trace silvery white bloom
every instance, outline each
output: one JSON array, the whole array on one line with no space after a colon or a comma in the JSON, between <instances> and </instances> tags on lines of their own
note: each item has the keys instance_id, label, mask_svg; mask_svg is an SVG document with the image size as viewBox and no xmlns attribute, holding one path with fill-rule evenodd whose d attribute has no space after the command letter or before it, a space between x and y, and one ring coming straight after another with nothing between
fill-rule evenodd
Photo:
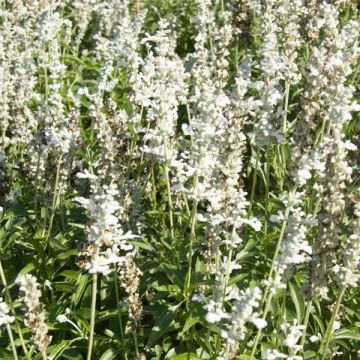
<instances>
[{"instance_id":1,"label":"silvery white bloom","mask_svg":"<svg viewBox=\"0 0 360 360\"><path fill-rule=\"evenodd\" d=\"M69 315L70 311L71 310L67 308L66 310L65 308L65 314L59 314L56 318L56 320L60 323L66 323L66 322L72 325L79 333L83 335L82 331L81 330L73 321L69 319L67 315Z\"/></svg>"},{"instance_id":2,"label":"silvery white bloom","mask_svg":"<svg viewBox=\"0 0 360 360\"><path fill-rule=\"evenodd\" d=\"M147 128L143 137L143 151L161 162L166 161L168 165L176 167L178 163L176 160L177 150L173 148L172 139L175 134L178 114L177 113L179 105L186 102L187 89L186 80L188 76L186 72L182 61L175 52L175 39L169 28L169 23L162 19L159 23L159 28L155 34L151 35L146 33L144 39L140 42L146 45L148 53L140 66L139 65L137 76L132 80L133 100L140 108L146 109L146 114L145 119L147 124Z\"/></svg>"},{"instance_id":3,"label":"silvery white bloom","mask_svg":"<svg viewBox=\"0 0 360 360\"><path fill-rule=\"evenodd\" d=\"M254 324L259 329L265 328L267 324L265 320L259 317L258 313L253 310L258 307L261 299L261 292L259 288L251 288L241 291L237 288L233 288L225 297L227 301L231 301L231 310L226 314L226 318L229 319L229 323L225 325L224 329L226 334L226 342L230 342L234 341L243 340L246 332L246 324L249 322Z\"/></svg>"},{"instance_id":4,"label":"silvery white bloom","mask_svg":"<svg viewBox=\"0 0 360 360\"><path fill-rule=\"evenodd\" d=\"M331 331L332 333L339 329L340 329L341 325L342 324L338 321L334 321Z\"/></svg>"},{"instance_id":5,"label":"silvery white bloom","mask_svg":"<svg viewBox=\"0 0 360 360\"><path fill-rule=\"evenodd\" d=\"M10 316L9 313L9 308L5 302L4 303L2 298L0 298L0 326L5 325L11 324L15 320L14 316Z\"/></svg>"},{"instance_id":6,"label":"silvery white bloom","mask_svg":"<svg viewBox=\"0 0 360 360\"><path fill-rule=\"evenodd\" d=\"M321 337L320 338L320 334L317 335L319 336L313 335L309 338L312 343L316 343L320 341Z\"/></svg>"},{"instance_id":7,"label":"silvery white bloom","mask_svg":"<svg viewBox=\"0 0 360 360\"><path fill-rule=\"evenodd\" d=\"M62 314L61 314L57 316L56 319L58 321L61 323L64 323L68 321L68 319L66 315Z\"/></svg>"},{"instance_id":8,"label":"silvery white bloom","mask_svg":"<svg viewBox=\"0 0 360 360\"><path fill-rule=\"evenodd\" d=\"M267 349L265 355L266 360L279 360L277 359L282 358L286 359L287 357L287 355L282 353L277 350L271 349Z\"/></svg>"},{"instance_id":9,"label":"silvery white bloom","mask_svg":"<svg viewBox=\"0 0 360 360\"><path fill-rule=\"evenodd\" d=\"M20 299L24 306L25 316L25 324L31 329L32 333L31 340L37 347L40 352L45 353L47 348L53 338L48 335L48 327L45 321L46 315L45 311L42 309L42 305L40 300L42 295L36 277L30 274L26 274L17 276L16 282L19 286L21 295Z\"/></svg>"},{"instance_id":10,"label":"silvery white bloom","mask_svg":"<svg viewBox=\"0 0 360 360\"><path fill-rule=\"evenodd\" d=\"M336 264L333 268L336 280L338 281L338 283L344 286L349 286L356 287L359 279L359 275L358 271L360 263L360 201L355 206L354 213L355 217L353 225L353 232L348 238L345 243L345 249L340 260L340 264Z\"/></svg>"},{"instance_id":11,"label":"silvery white bloom","mask_svg":"<svg viewBox=\"0 0 360 360\"><path fill-rule=\"evenodd\" d=\"M303 325L297 325L297 321L295 319L293 324L285 323L281 324L280 327L285 336L285 338L282 343L287 349L287 354L279 352L278 350L266 350L266 360L275 360L281 358L291 360L303 360L303 357L301 355L297 355L298 352L302 350L302 346L297 344L301 338L304 327Z\"/></svg>"},{"instance_id":12,"label":"silvery white bloom","mask_svg":"<svg viewBox=\"0 0 360 360\"><path fill-rule=\"evenodd\" d=\"M101 273L106 276L110 274L113 270L113 265L118 264L120 265L127 261L123 254L133 250L133 246L127 241L137 237L130 232L124 232L120 224L117 214L121 209L121 205L116 198L119 194L118 190L114 184L100 186L100 179L90 174L92 181L92 194L89 199L81 197L74 199L78 202L89 212L91 220L88 230L87 243L95 246L95 252L91 255L90 260L86 263L85 268L91 273ZM88 174L82 174L81 177L86 177Z\"/></svg>"},{"instance_id":13,"label":"silvery white bloom","mask_svg":"<svg viewBox=\"0 0 360 360\"><path fill-rule=\"evenodd\" d=\"M300 25L302 20L301 17L305 12L305 6L301 0L293 0L281 2L266 2L259 10L259 15L261 19L261 30L263 41L260 51L260 63L256 66L260 71L260 78L250 86L258 91L257 100L257 106L252 110L253 114L253 118L250 122L254 125L254 129L250 134L250 139L254 145L259 146L270 143L273 140L279 143L284 143L284 136L280 127L280 120L283 116L283 99L284 89L283 82L285 82L289 88L291 84L296 84L301 79L300 72L296 63L299 49L301 45ZM279 35L286 32L286 37Z\"/></svg>"},{"instance_id":14,"label":"silvery white bloom","mask_svg":"<svg viewBox=\"0 0 360 360\"><path fill-rule=\"evenodd\" d=\"M311 217L307 216L301 207L302 205L301 200L302 194L295 192L289 195L289 200L288 204L289 208L289 214L285 230L285 238L280 247L279 255L274 260L274 277L265 283L271 286L271 290L274 294L277 289L286 287L286 283L293 267L299 264L309 262L311 259L312 249L307 240L307 233L311 227L317 224ZM280 215L273 215L271 220L276 220L281 219L285 221L284 216L281 212Z\"/></svg>"}]
</instances>

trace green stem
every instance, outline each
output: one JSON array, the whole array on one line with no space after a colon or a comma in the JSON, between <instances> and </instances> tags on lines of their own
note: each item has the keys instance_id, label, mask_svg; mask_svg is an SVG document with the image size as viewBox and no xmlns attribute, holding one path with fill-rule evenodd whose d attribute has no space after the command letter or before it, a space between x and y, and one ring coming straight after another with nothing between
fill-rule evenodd
<instances>
[{"instance_id":1,"label":"green stem","mask_svg":"<svg viewBox=\"0 0 360 360\"><path fill-rule=\"evenodd\" d=\"M222 305L224 304L226 292L227 284L228 280L229 282L231 266L231 261L233 254L234 245L232 242L234 237L236 233L236 230L234 226L231 235L231 241L230 248L228 254L227 260L226 267L223 284L224 287L223 292Z\"/></svg>"},{"instance_id":2,"label":"green stem","mask_svg":"<svg viewBox=\"0 0 360 360\"><path fill-rule=\"evenodd\" d=\"M290 88L290 84L287 80L285 84L284 103L284 109L282 125L282 130L284 135L284 137L287 131L287 120L288 110L289 98Z\"/></svg>"},{"instance_id":3,"label":"green stem","mask_svg":"<svg viewBox=\"0 0 360 360\"><path fill-rule=\"evenodd\" d=\"M254 356L256 352L258 343L262 334L262 329L258 329L255 340L253 345L252 350L250 357L250 360L254 359ZM270 293L266 303L262 317L263 320L265 320L270 307L271 302L273 295L274 294Z\"/></svg>"},{"instance_id":4,"label":"green stem","mask_svg":"<svg viewBox=\"0 0 360 360\"><path fill-rule=\"evenodd\" d=\"M87 356L87 360L91 360L93 344L94 332L95 323L96 307L97 287L97 280L98 276L96 272L94 275L93 273L92 284L92 296L91 305L90 332L88 346Z\"/></svg>"},{"instance_id":5,"label":"green stem","mask_svg":"<svg viewBox=\"0 0 360 360\"><path fill-rule=\"evenodd\" d=\"M273 278L272 277L274 270L275 265L274 261L278 256L280 249L285 233L285 231L290 210L289 202L290 198L295 191L296 190L292 190L289 194L288 199L288 203L285 211L284 218L275 250L270 270L268 277L268 281L269 281ZM270 288L267 284L264 294L262 302L262 305L265 301L265 299Z\"/></svg>"},{"instance_id":6,"label":"green stem","mask_svg":"<svg viewBox=\"0 0 360 360\"><path fill-rule=\"evenodd\" d=\"M40 160L41 156L39 151L35 176L34 193L35 199L34 197L35 204L34 202L34 206L35 222L38 223L38 218L37 214L38 210L38 199L37 195L38 191L39 173L40 167Z\"/></svg>"},{"instance_id":7,"label":"green stem","mask_svg":"<svg viewBox=\"0 0 360 360\"><path fill-rule=\"evenodd\" d=\"M140 359L138 347L137 334L137 323L135 319L133 322L133 331L132 331L134 343L135 353L135 360L139 360Z\"/></svg>"},{"instance_id":8,"label":"green stem","mask_svg":"<svg viewBox=\"0 0 360 360\"><path fill-rule=\"evenodd\" d=\"M174 231L173 210L172 205L171 186L169 176L168 159L168 155L167 140L165 136L163 136L164 146L165 165L164 166L165 178L167 190L168 200L169 216L170 226L170 230L171 242L174 243Z\"/></svg>"},{"instance_id":9,"label":"green stem","mask_svg":"<svg viewBox=\"0 0 360 360\"><path fill-rule=\"evenodd\" d=\"M265 192L266 190L265 199L265 219L264 230L265 236L267 233L267 225L269 209L268 210L269 205L269 201L270 177L270 147L271 146L267 145L266 152L266 177Z\"/></svg>"},{"instance_id":10,"label":"green stem","mask_svg":"<svg viewBox=\"0 0 360 360\"><path fill-rule=\"evenodd\" d=\"M14 321L21 345L26 358L30 360L30 357L25 344L21 329L17 320L15 311L12 300L11 295L9 291L7 282L1 260L0 262L0 277L5 291L6 299L7 304L11 311L11 312L15 319ZM10 330L11 332L11 327Z\"/></svg>"},{"instance_id":11,"label":"green stem","mask_svg":"<svg viewBox=\"0 0 360 360\"><path fill-rule=\"evenodd\" d=\"M319 349L321 351L322 357L321 355L321 360L325 360L327 350L330 342L333 326L335 320L344 294L346 289L346 286L342 285L338 294L335 307L332 314L330 321L328 325L321 343Z\"/></svg>"},{"instance_id":12,"label":"green stem","mask_svg":"<svg viewBox=\"0 0 360 360\"><path fill-rule=\"evenodd\" d=\"M191 215L191 221L189 249L188 256L188 273L187 273L185 289L184 289L186 294L190 293L189 289L190 289L191 280L192 268L193 246L193 243L196 235L195 232L196 222L197 212L198 200L199 199L195 198L193 204ZM196 195L198 183L198 175L195 175L194 182L194 191L196 197L198 195Z\"/></svg>"},{"instance_id":13,"label":"green stem","mask_svg":"<svg viewBox=\"0 0 360 360\"><path fill-rule=\"evenodd\" d=\"M191 281L192 267L193 247L193 246L195 235L196 216L197 212L197 200L194 200L194 202L192 212L191 229L189 246L188 263L188 268L187 281L185 289L186 293L188 293L190 288Z\"/></svg>"},{"instance_id":14,"label":"green stem","mask_svg":"<svg viewBox=\"0 0 360 360\"><path fill-rule=\"evenodd\" d=\"M118 316L119 327L120 331L120 335L124 349L125 347L125 343L124 336L122 319L121 315L120 300L119 292L118 285L119 287L118 280L118 274L117 270L114 274L115 292L117 308ZM128 353L124 352L124 356L126 360L127 360L127 354Z\"/></svg>"},{"instance_id":15,"label":"green stem","mask_svg":"<svg viewBox=\"0 0 360 360\"><path fill-rule=\"evenodd\" d=\"M309 321L312 304L312 297L308 302L307 304L304 321L303 326L304 324L303 334L302 332L301 347L302 351L303 351L306 337L307 329L307 328Z\"/></svg>"},{"instance_id":16,"label":"green stem","mask_svg":"<svg viewBox=\"0 0 360 360\"><path fill-rule=\"evenodd\" d=\"M14 360L18 360L18 357L16 349L12 332L10 325L11 324L6 324L6 327L10 341L13 354Z\"/></svg>"},{"instance_id":17,"label":"green stem","mask_svg":"<svg viewBox=\"0 0 360 360\"><path fill-rule=\"evenodd\" d=\"M265 289L261 304L261 308L265 301L265 307L262 315L262 319L266 321L267 314L269 310L271 302L273 295L272 293L269 294L270 287L269 283L273 276L275 265L275 259L277 259L280 249L285 233L288 218L290 211L291 206L289 205L291 197L296 190L294 189L289 192L288 199L283 221L278 240L276 246L270 270L268 277L268 284ZM250 359L251 360L253 359L257 348L258 343L262 333L262 329L258 329L256 337L253 345L251 354Z\"/></svg>"},{"instance_id":18,"label":"green stem","mask_svg":"<svg viewBox=\"0 0 360 360\"><path fill-rule=\"evenodd\" d=\"M57 207L58 203L58 199L60 195L60 191L58 190L59 184L60 173L61 159L62 159L60 156L58 163L55 181L53 193L53 197L51 207L51 213L46 241L50 238L51 233L53 224L53 222L55 215L55 211Z\"/></svg>"},{"instance_id":19,"label":"green stem","mask_svg":"<svg viewBox=\"0 0 360 360\"><path fill-rule=\"evenodd\" d=\"M152 192L154 209L157 205L156 194L156 188L155 173L154 169L155 165L156 164L152 163L151 170L152 188Z\"/></svg>"},{"instance_id":20,"label":"green stem","mask_svg":"<svg viewBox=\"0 0 360 360\"><path fill-rule=\"evenodd\" d=\"M250 202L248 210L248 216L252 215L251 214L252 209L254 200L255 193L257 180L257 170L259 162L260 155L260 151L257 151L256 154L256 160L255 165L252 182L252 186L250 198Z\"/></svg>"}]
</instances>

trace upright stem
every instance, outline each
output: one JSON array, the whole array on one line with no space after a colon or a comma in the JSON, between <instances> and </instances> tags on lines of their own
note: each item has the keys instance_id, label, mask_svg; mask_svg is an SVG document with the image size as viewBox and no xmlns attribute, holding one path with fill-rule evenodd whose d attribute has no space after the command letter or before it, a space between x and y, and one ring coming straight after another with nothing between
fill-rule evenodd
<instances>
[{"instance_id":1,"label":"upright stem","mask_svg":"<svg viewBox=\"0 0 360 360\"><path fill-rule=\"evenodd\" d=\"M308 302L307 304L304 321L304 327L301 342L301 348L303 352L306 337L307 329L308 324L311 310L312 304L312 297Z\"/></svg>"},{"instance_id":2,"label":"upright stem","mask_svg":"<svg viewBox=\"0 0 360 360\"><path fill-rule=\"evenodd\" d=\"M287 219L289 215L290 211L290 207L291 206L287 205L284 216L284 218L280 232L277 244L275 250L268 277L269 282L272 278L274 270L274 266L275 266L274 262L277 257L280 250L280 247L282 243L284 236L287 223ZM265 289L264 296L263 294L262 304L264 304L267 295L270 287L268 284ZM292 192L289 193L292 194Z\"/></svg>"},{"instance_id":3,"label":"upright stem","mask_svg":"<svg viewBox=\"0 0 360 360\"><path fill-rule=\"evenodd\" d=\"M278 240L276 246L275 251L271 265L270 271L268 277L268 283L272 279L274 271L275 265L275 259L277 259L280 249L285 233L288 218L290 211L291 206L289 205L291 196L295 192L295 188L289 192L288 201L285 212L283 221ZM270 289L270 285L268 284L265 289L261 304L262 307L265 301L265 307L262 315L262 319L266 321L267 314L269 310L271 302L273 295L272 293L268 294ZM253 345L251 354L250 359L251 360L253 359L257 348L258 343L262 333L262 329L258 329L256 337Z\"/></svg>"},{"instance_id":4,"label":"upright stem","mask_svg":"<svg viewBox=\"0 0 360 360\"><path fill-rule=\"evenodd\" d=\"M135 360L138 360L140 358L139 353L138 347L137 332L137 321L135 320L133 320L133 328L134 328L132 332L133 336L135 352Z\"/></svg>"},{"instance_id":5,"label":"upright stem","mask_svg":"<svg viewBox=\"0 0 360 360\"><path fill-rule=\"evenodd\" d=\"M10 308L11 312L15 319L14 321L15 325L19 338L23 351L25 355L26 359L30 359L30 357L26 347L25 344L21 329L17 320L15 310L13 306L12 299L10 293L8 289L8 286L4 271L2 265L1 260L0 262L0 275L1 281L5 290L6 300L7 304ZM10 332L12 331L10 326Z\"/></svg>"},{"instance_id":6,"label":"upright stem","mask_svg":"<svg viewBox=\"0 0 360 360\"><path fill-rule=\"evenodd\" d=\"M87 360L91 360L93 344L94 331L95 323L96 306L97 288L97 280L98 276L96 272L94 275L93 273L92 284L92 298L91 305L90 332L88 345Z\"/></svg>"},{"instance_id":7,"label":"upright stem","mask_svg":"<svg viewBox=\"0 0 360 360\"><path fill-rule=\"evenodd\" d=\"M169 211L170 231L171 238L172 244L174 241L174 227L173 214L172 203L171 188L169 176L168 161L168 155L167 140L165 136L163 136L164 146L165 166L164 164L165 179L167 188L168 202Z\"/></svg>"},{"instance_id":8,"label":"upright stem","mask_svg":"<svg viewBox=\"0 0 360 360\"><path fill-rule=\"evenodd\" d=\"M59 183L60 171L61 161L62 157L60 156L58 163L55 181L53 195L52 203L51 208L51 213L48 231L46 240L47 238L47 241L50 237L52 229L54 217L55 217L55 210L57 206L58 198L58 197L60 194L60 192L58 190Z\"/></svg>"},{"instance_id":9,"label":"upright stem","mask_svg":"<svg viewBox=\"0 0 360 360\"><path fill-rule=\"evenodd\" d=\"M236 233L235 225L232 230L231 237L232 237L231 240L230 248L228 254L227 260L223 286L224 286L223 292L222 305L224 304L226 292L227 282L229 281L231 269L231 261L233 254L234 245L232 241Z\"/></svg>"},{"instance_id":10,"label":"upright stem","mask_svg":"<svg viewBox=\"0 0 360 360\"><path fill-rule=\"evenodd\" d=\"M38 206L38 200L37 196L38 188L39 175L40 163L40 158L41 156L39 151L35 176L35 180L34 191L35 195L34 202L35 200L34 207L35 221L37 224L38 220L37 214Z\"/></svg>"},{"instance_id":11,"label":"upright stem","mask_svg":"<svg viewBox=\"0 0 360 360\"><path fill-rule=\"evenodd\" d=\"M10 325L11 324L6 324L6 326L8 334L10 341L13 354L14 360L18 360L18 357L16 349L12 332Z\"/></svg>"},{"instance_id":12,"label":"upright stem","mask_svg":"<svg viewBox=\"0 0 360 360\"><path fill-rule=\"evenodd\" d=\"M291 83L287 82L285 84L284 104L284 109L283 118L282 129L284 136L285 136L287 129L287 118L288 110L289 98L290 88L290 84Z\"/></svg>"},{"instance_id":13,"label":"upright stem","mask_svg":"<svg viewBox=\"0 0 360 360\"><path fill-rule=\"evenodd\" d=\"M120 331L120 336L122 341L123 347L125 343L124 338L123 325L121 316L120 299L118 285L119 287L118 280L118 271L114 272L114 279L115 293L117 306L118 316L119 327ZM125 351L124 354L125 359L127 359L127 355Z\"/></svg>"},{"instance_id":14,"label":"upright stem","mask_svg":"<svg viewBox=\"0 0 360 360\"><path fill-rule=\"evenodd\" d=\"M185 287L185 293L188 293L190 288L191 280L192 267L193 247L193 242L196 235L195 232L196 223L197 211L198 201L196 193L197 192L198 180L198 175L195 175L193 188L194 188L195 197L192 208L190 224L190 240L189 244L188 263L188 273L186 279L187 279Z\"/></svg>"},{"instance_id":15,"label":"upright stem","mask_svg":"<svg viewBox=\"0 0 360 360\"><path fill-rule=\"evenodd\" d=\"M250 215L252 210L255 193L257 178L257 170L259 162L260 152L261 151L257 151L256 154L255 168L254 170L252 182L252 186L250 198L250 202L248 210L248 214Z\"/></svg>"},{"instance_id":16,"label":"upright stem","mask_svg":"<svg viewBox=\"0 0 360 360\"><path fill-rule=\"evenodd\" d=\"M262 329L258 329L255 340L253 345L252 350L250 357L250 360L252 360L253 359L256 352L258 343L262 333ZM267 299L263 314L261 318L264 320L265 320L270 307L271 301L273 296L272 293L270 293L268 299Z\"/></svg>"},{"instance_id":17,"label":"upright stem","mask_svg":"<svg viewBox=\"0 0 360 360\"><path fill-rule=\"evenodd\" d=\"M282 121L282 131L284 138L286 138L287 132L287 122L288 110L289 100L290 88L290 84L287 80L285 84L284 103L284 109ZM283 178L285 177L286 169L286 159L285 146L283 143L281 146L280 144L281 158L281 162L282 174L281 174Z\"/></svg>"},{"instance_id":18,"label":"upright stem","mask_svg":"<svg viewBox=\"0 0 360 360\"><path fill-rule=\"evenodd\" d=\"M332 314L331 318L326 330L322 341L320 345L319 349L321 352L321 360L325 360L327 350L330 342L333 326L335 320L344 294L346 289L346 286L342 285L338 294L335 307Z\"/></svg>"},{"instance_id":19,"label":"upright stem","mask_svg":"<svg viewBox=\"0 0 360 360\"><path fill-rule=\"evenodd\" d=\"M156 194L156 187L155 176L155 172L154 170L155 164L153 163L152 162L151 171L152 186L153 204L155 209L157 205Z\"/></svg>"},{"instance_id":20,"label":"upright stem","mask_svg":"<svg viewBox=\"0 0 360 360\"><path fill-rule=\"evenodd\" d=\"M270 147L271 146L267 145L266 152L266 181L265 188L266 192L265 197L265 221L264 228L265 236L267 233L267 226L268 216L269 208L268 210L269 205L270 179Z\"/></svg>"}]
</instances>

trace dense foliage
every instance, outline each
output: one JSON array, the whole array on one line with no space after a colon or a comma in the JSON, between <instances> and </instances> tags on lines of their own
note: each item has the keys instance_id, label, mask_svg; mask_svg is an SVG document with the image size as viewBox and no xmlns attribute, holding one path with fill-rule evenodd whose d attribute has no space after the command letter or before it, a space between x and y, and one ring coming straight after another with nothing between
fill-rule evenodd
<instances>
[{"instance_id":1,"label":"dense foliage","mask_svg":"<svg viewBox=\"0 0 360 360\"><path fill-rule=\"evenodd\" d=\"M360 355L360 291L358 283L360 259L360 195L359 46L358 2L349 0L28 0L1 1L0 27L0 359L137 359L212 360L291 359L358 359Z\"/></svg>"}]
</instances>

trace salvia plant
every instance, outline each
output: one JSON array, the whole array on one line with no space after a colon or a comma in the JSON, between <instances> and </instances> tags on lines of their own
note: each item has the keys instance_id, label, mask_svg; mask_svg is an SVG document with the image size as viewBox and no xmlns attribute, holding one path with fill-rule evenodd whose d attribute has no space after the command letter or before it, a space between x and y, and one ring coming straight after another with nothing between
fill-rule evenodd
<instances>
[{"instance_id":1,"label":"salvia plant","mask_svg":"<svg viewBox=\"0 0 360 360\"><path fill-rule=\"evenodd\" d=\"M360 359L360 145L359 2L353 0L2 0L0 11L0 359L29 360L85 359L90 360L199 360Z\"/></svg>"}]
</instances>

